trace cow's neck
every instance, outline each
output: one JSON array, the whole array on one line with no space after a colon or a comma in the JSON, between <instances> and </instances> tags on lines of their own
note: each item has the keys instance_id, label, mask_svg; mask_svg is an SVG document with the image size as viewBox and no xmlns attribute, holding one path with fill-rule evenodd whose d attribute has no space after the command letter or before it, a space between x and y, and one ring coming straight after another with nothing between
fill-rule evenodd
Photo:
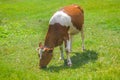
<instances>
[{"instance_id":1,"label":"cow's neck","mask_svg":"<svg viewBox=\"0 0 120 80\"><path fill-rule=\"evenodd\" d=\"M57 45L56 40L56 36L55 31L53 26L49 26L49 27L45 40L44 46L51 48L53 48Z\"/></svg>"},{"instance_id":2,"label":"cow's neck","mask_svg":"<svg viewBox=\"0 0 120 80\"><path fill-rule=\"evenodd\" d=\"M54 45L54 39L52 35L53 34L49 29L48 31L45 39L44 46L51 48L52 48L56 47Z\"/></svg>"}]
</instances>

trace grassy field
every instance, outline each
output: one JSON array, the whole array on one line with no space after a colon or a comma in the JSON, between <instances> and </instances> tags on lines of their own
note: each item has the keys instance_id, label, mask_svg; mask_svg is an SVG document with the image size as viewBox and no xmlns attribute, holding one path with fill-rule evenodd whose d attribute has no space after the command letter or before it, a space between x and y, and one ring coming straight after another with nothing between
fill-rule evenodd
<instances>
[{"instance_id":1,"label":"grassy field","mask_svg":"<svg viewBox=\"0 0 120 80\"><path fill-rule=\"evenodd\" d=\"M120 0L0 0L0 80L119 80L120 78ZM70 5L71 4L76 4L81 5L84 10L85 14L85 43L86 51L82 52L81 47L81 39L80 34L74 36L73 48L73 52L71 54L71 58L74 66L70 67L66 66L63 61L59 61L59 48L55 48L54 53L54 57L50 63L47 69L39 69L37 52L35 50L38 46L39 41L44 42L44 38L46 34L48 27L48 23L50 18L53 14L56 11L60 8L66 5Z\"/></svg>"}]
</instances>

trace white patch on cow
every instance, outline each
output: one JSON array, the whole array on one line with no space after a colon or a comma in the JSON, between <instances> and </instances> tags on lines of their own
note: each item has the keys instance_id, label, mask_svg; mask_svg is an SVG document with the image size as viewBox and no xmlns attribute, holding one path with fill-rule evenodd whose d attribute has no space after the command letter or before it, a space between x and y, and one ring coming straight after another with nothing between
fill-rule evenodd
<instances>
[{"instance_id":1,"label":"white patch on cow","mask_svg":"<svg viewBox=\"0 0 120 80\"><path fill-rule=\"evenodd\" d=\"M61 45L60 48L60 58L58 59L63 60L64 60L63 48L63 45Z\"/></svg>"},{"instance_id":2,"label":"white patch on cow","mask_svg":"<svg viewBox=\"0 0 120 80\"><path fill-rule=\"evenodd\" d=\"M67 27L72 25L71 21L71 17L69 15L62 11L57 11L52 17L49 22L49 24L54 25L55 23L59 23L60 25L65 26Z\"/></svg>"},{"instance_id":3,"label":"white patch on cow","mask_svg":"<svg viewBox=\"0 0 120 80\"><path fill-rule=\"evenodd\" d=\"M67 44L66 48L68 51L69 53L71 49L71 41L69 40L67 40Z\"/></svg>"},{"instance_id":4,"label":"white patch on cow","mask_svg":"<svg viewBox=\"0 0 120 80\"><path fill-rule=\"evenodd\" d=\"M67 63L69 67L70 66L71 68L72 64L70 57L67 59Z\"/></svg>"},{"instance_id":5,"label":"white patch on cow","mask_svg":"<svg viewBox=\"0 0 120 80\"><path fill-rule=\"evenodd\" d=\"M52 17L49 22L50 25L54 25L55 23L59 23L61 25L66 27L70 27L69 31L67 32L70 34L75 34L79 32L79 30L74 27L71 21L71 17L69 15L62 11L57 11Z\"/></svg>"}]
</instances>

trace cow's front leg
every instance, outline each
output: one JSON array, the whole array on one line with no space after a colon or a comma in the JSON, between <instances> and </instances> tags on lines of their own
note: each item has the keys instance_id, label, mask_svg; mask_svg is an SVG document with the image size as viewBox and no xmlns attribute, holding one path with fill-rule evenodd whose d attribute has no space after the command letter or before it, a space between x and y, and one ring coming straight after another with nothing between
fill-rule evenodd
<instances>
[{"instance_id":1,"label":"cow's front leg","mask_svg":"<svg viewBox=\"0 0 120 80\"><path fill-rule=\"evenodd\" d=\"M73 36L71 35L69 35L70 47L70 52L72 52L72 40Z\"/></svg>"},{"instance_id":2,"label":"cow's front leg","mask_svg":"<svg viewBox=\"0 0 120 80\"><path fill-rule=\"evenodd\" d=\"M61 45L59 46L60 50L60 59L59 57L60 60L64 60L63 48L63 45Z\"/></svg>"},{"instance_id":3,"label":"cow's front leg","mask_svg":"<svg viewBox=\"0 0 120 80\"><path fill-rule=\"evenodd\" d=\"M72 65L72 63L70 57L71 46L71 42L72 41L68 40L65 42L66 53L67 57L67 65L71 67Z\"/></svg>"}]
</instances>

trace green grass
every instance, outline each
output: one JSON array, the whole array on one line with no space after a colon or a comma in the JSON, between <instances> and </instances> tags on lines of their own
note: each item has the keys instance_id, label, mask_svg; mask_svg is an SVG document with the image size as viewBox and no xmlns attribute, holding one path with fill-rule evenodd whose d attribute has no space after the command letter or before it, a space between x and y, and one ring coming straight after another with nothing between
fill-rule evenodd
<instances>
[{"instance_id":1,"label":"green grass","mask_svg":"<svg viewBox=\"0 0 120 80\"><path fill-rule=\"evenodd\" d=\"M120 78L120 4L119 6L120 0L58 0L60 1L52 0L0 0L0 80L119 80ZM74 36L73 48L73 52L71 53L71 57L73 64L74 65L70 68L65 65L63 61L58 61L59 55L59 48L56 48L54 52L54 57L50 63L47 69L39 69L37 52L35 50L38 46L39 41L44 42L44 38L46 34L48 27L48 23L50 18L53 14L56 11L63 6L69 5L72 4L78 4L82 6L84 10L85 14L85 46L87 50L83 52L82 53L81 46L81 41L80 34Z\"/></svg>"}]
</instances>

